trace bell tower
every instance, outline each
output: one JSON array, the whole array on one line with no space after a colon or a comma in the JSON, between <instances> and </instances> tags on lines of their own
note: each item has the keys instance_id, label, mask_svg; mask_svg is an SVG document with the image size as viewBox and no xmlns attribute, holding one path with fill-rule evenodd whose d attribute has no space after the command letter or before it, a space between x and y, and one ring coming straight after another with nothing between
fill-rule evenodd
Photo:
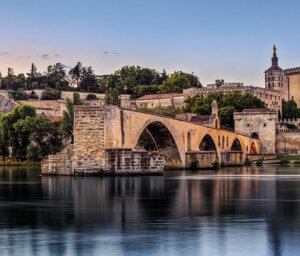
<instances>
[{"instance_id":1,"label":"bell tower","mask_svg":"<svg viewBox=\"0 0 300 256\"><path fill-rule=\"evenodd\" d=\"M273 47L273 55L271 59L271 67L265 71L265 88L270 89L277 90L281 91L285 93L286 89L286 79L284 73L284 71L280 68L278 64L277 49L275 45Z\"/></svg>"}]
</instances>

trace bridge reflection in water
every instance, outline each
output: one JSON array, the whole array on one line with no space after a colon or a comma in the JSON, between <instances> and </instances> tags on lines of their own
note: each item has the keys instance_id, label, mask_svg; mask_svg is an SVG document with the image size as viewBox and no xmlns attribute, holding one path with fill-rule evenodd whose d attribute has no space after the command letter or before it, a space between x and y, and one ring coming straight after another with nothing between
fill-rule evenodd
<instances>
[{"instance_id":1,"label":"bridge reflection in water","mask_svg":"<svg viewBox=\"0 0 300 256\"><path fill-rule=\"evenodd\" d=\"M19 253L23 250L25 255L43 254L98 255L102 254L115 255L156 255L160 254L179 255L253 255L253 250L258 255L296 255L300 248L299 242L300 232L300 189L300 169L283 170L276 168L237 167L225 169L218 173L205 171L196 173L177 171L166 172L165 177L73 177L38 177L29 172L22 172L18 169L2 169L0 178L1 182L0 241L0 255Z\"/></svg>"}]
</instances>

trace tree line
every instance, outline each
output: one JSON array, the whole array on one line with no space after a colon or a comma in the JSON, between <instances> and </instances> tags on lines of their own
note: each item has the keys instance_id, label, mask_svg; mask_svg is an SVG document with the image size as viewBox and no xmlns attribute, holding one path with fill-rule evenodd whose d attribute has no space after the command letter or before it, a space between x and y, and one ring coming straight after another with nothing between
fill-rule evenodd
<instances>
[{"instance_id":1,"label":"tree line","mask_svg":"<svg viewBox=\"0 0 300 256\"><path fill-rule=\"evenodd\" d=\"M44 89L59 91L64 90L98 93L130 94L133 99L140 97L147 94L164 93L181 93L185 88L194 87L202 87L198 77L193 73L186 73L182 71L177 71L168 75L164 69L161 73L154 69L148 68L143 68L139 66L125 66L111 74L107 75L96 75L92 67L84 67L80 61L75 66L67 70L66 66L61 63L57 63L53 65L49 65L46 71L42 72L38 71L36 66L33 62L28 73L15 74L14 69L8 68L7 76L0 75L0 88L12 91L12 95L18 98L26 97L22 92L23 90ZM33 98L37 96L32 95Z\"/></svg>"},{"instance_id":2,"label":"tree line","mask_svg":"<svg viewBox=\"0 0 300 256\"><path fill-rule=\"evenodd\" d=\"M74 106L83 104L83 103L78 92L73 92L73 100L67 99L66 106L67 110L64 110L62 120L58 122L53 122L42 115L38 115L35 108L33 106L26 104L16 106L10 113L0 115L0 155L4 157L4 158L10 156L17 161L23 161L27 160L32 161L38 161L50 154L55 154L61 150L64 142L68 142L73 143Z\"/></svg>"}]
</instances>

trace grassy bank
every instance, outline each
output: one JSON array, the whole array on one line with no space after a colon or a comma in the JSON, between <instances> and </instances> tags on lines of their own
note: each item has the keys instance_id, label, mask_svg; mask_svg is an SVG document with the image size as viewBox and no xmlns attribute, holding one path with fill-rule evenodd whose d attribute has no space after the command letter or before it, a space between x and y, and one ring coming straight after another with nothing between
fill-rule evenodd
<instances>
[{"instance_id":1,"label":"grassy bank","mask_svg":"<svg viewBox=\"0 0 300 256\"><path fill-rule=\"evenodd\" d=\"M4 162L0 163L0 166L40 166L41 163L39 162L28 161L25 161L21 162Z\"/></svg>"},{"instance_id":2,"label":"grassy bank","mask_svg":"<svg viewBox=\"0 0 300 256\"><path fill-rule=\"evenodd\" d=\"M285 161L300 161L300 155L290 155L286 156L277 156L276 158L270 159L269 160Z\"/></svg>"}]
</instances>

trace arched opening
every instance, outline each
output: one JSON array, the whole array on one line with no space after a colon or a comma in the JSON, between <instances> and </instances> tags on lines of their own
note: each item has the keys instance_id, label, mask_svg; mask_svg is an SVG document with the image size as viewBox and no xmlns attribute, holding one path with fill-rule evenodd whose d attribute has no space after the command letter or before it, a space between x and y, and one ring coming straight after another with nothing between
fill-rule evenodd
<instances>
[{"instance_id":1,"label":"arched opening","mask_svg":"<svg viewBox=\"0 0 300 256\"><path fill-rule=\"evenodd\" d=\"M183 166L181 160L180 154L174 138L166 126L162 123L158 121L154 121L156 122L151 123L145 128L140 137L136 145L136 149L144 149L150 151L156 150L164 156L164 160L165 168L182 168ZM144 134L148 134L147 136Z\"/></svg>"},{"instance_id":2,"label":"arched opening","mask_svg":"<svg viewBox=\"0 0 300 256\"><path fill-rule=\"evenodd\" d=\"M225 140L223 135L222 137L222 148L224 148L225 144Z\"/></svg>"},{"instance_id":3,"label":"arched opening","mask_svg":"<svg viewBox=\"0 0 300 256\"><path fill-rule=\"evenodd\" d=\"M250 154L257 154L257 151L256 146L254 142L252 142L250 149Z\"/></svg>"},{"instance_id":4,"label":"arched opening","mask_svg":"<svg viewBox=\"0 0 300 256\"><path fill-rule=\"evenodd\" d=\"M254 132L254 133L251 134L251 138L259 139L259 135L258 134Z\"/></svg>"},{"instance_id":5,"label":"arched opening","mask_svg":"<svg viewBox=\"0 0 300 256\"><path fill-rule=\"evenodd\" d=\"M226 144L227 148L229 144L229 140L227 135Z\"/></svg>"},{"instance_id":6,"label":"arched opening","mask_svg":"<svg viewBox=\"0 0 300 256\"><path fill-rule=\"evenodd\" d=\"M242 149L240 141L237 139L235 139L231 147L231 150L234 151L242 151Z\"/></svg>"},{"instance_id":7,"label":"arched opening","mask_svg":"<svg viewBox=\"0 0 300 256\"><path fill-rule=\"evenodd\" d=\"M215 123L215 128L218 129L219 128L218 125L218 120L216 118Z\"/></svg>"},{"instance_id":8,"label":"arched opening","mask_svg":"<svg viewBox=\"0 0 300 256\"><path fill-rule=\"evenodd\" d=\"M190 132L188 132L187 137L187 151L191 151L191 136Z\"/></svg>"},{"instance_id":9,"label":"arched opening","mask_svg":"<svg viewBox=\"0 0 300 256\"><path fill-rule=\"evenodd\" d=\"M199 147L200 151L216 151L216 147L214 142L210 135L205 135L202 140Z\"/></svg>"}]
</instances>

